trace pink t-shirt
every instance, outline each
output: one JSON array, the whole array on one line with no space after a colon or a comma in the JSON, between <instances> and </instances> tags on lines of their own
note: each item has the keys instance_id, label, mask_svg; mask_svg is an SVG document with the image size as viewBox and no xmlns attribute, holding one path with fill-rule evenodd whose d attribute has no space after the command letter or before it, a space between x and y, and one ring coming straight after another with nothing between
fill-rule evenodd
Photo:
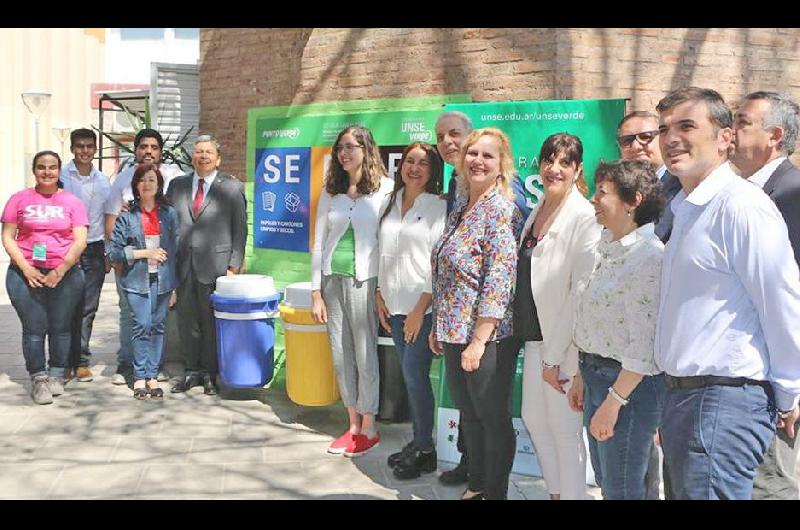
<instances>
[{"instance_id":1,"label":"pink t-shirt","mask_svg":"<svg viewBox=\"0 0 800 530\"><path fill-rule=\"evenodd\" d=\"M88 218L85 207L80 199L71 193L61 190L51 195L40 194L33 188L28 188L11 196L4 208L2 218L2 223L12 223L17 225L16 241L27 262L37 267L51 269L60 265L74 240L72 229L76 226L88 226ZM44 260L34 260L34 245L45 245L37 248L37 258L43 254Z\"/></svg>"}]
</instances>

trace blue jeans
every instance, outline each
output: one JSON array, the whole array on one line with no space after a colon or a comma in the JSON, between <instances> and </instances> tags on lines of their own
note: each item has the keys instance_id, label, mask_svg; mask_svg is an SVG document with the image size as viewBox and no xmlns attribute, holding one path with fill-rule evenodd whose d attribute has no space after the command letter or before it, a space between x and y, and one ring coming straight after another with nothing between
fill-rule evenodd
<instances>
[{"instance_id":1,"label":"blue jeans","mask_svg":"<svg viewBox=\"0 0 800 530\"><path fill-rule=\"evenodd\" d=\"M32 289L19 268L11 265L6 276L6 287L10 300L18 315L22 324L22 348L28 373L32 376L47 374L44 341L47 334L49 349L49 375L55 377L63 377L65 368L69 362L71 339L71 321L83 294L84 282L83 271L78 267L70 268L55 288L41 287ZM47 274L50 269L39 269L42 273Z\"/></svg>"},{"instance_id":2,"label":"blue jeans","mask_svg":"<svg viewBox=\"0 0 800 530\"><path fill-rule=\"evenodd\" d=\"M630 403L620 409L613 437L600 443L590 434L588 438L591 461L603 498L607 500L644 500L646 496L646 477L654 435L661 421L665 393L664 374L644 377L630 396ZM613 385L621 371L621 367L594 363L595 357L590 355L579 363L584 383L584 425L588 428L593 416L608 396L608 388Z\"/></svg>"},{"instance_id":3,"label":"blue jeans","mask_svg":"<svg viewBox=\"0 0 800 530\"><path fill-rule=\"evenodd\" d=\"M751 499L756 469L774 436L777 414L773 404L771 387L759 384L749 384L742 386L729 386L715 385L692 389L667 389L662 429L662 447L673 493L675 499Z\"/></svg>"},{"instance_id":4,"label":"blue jeans","mask_svg":"<svg viewBox=\"0 0 800 530\"><path fill-rule=\"evenodd\" d=\"M69 366L74 367L88 367L91 360L91 354L89 348L89 344L98 307L103 284L105 277L105 266L104 245L102 240L95 242L89 243L80 257L79 263L84 275L85 281L83 295L73 318L72 328L71 351Z\"/></svg>"},{"instance_id":5,"label":"blue jeans","mask_svg":"<svg viewBox=\"0 0 800 530\"><path fill-rule=\"evenodd\" d=\"M126 368L132 365L133 361L132 331L133 325L133 316L126 292L121 288L119 274L115 270L115 281L118 295L120 315L119 316L119 335L120 347L117 353L117 362L118 366L117 373L120 373L120 367Z\"/></svg>"},{"instance_id":6,"label":"blue jeans","mask_svg":"<svg viewBox=\"0 0 800 530\"><path fill-rule=\"evenodd\" d=\"M415 342L407 343L404 338L403 328L407 315L392 315L389 320L396 351L399 355L410 406L414 438L414 445L416 449L427 452L434 449L433 435L434 409L434 399L430 377L430 372L433 356L428 344L428 337L432 323L432 318L430 314L424 316L420 330Z\"/></svg>"},{"instance_id":7,"label":"blue jeans","mask_svg":"<svg viewBox=\"0 0 800 530\"><path fill-rule=\"evenodd\" d=\"M156 274L150 274L150 293L144 294L129 292L125 292L133 315L132 341L133 349L133 372L135 380L144 379L156 379L163 349L168 304L170 293L158 294L158 280Z\"/></svg>"}]
</instances>

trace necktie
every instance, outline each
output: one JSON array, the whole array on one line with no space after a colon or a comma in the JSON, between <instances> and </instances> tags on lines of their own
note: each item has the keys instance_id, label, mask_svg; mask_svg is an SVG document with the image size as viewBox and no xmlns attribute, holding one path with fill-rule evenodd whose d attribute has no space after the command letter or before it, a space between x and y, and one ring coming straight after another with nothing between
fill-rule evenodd
<instances>
[{"instance_id":1,"label":"necktie","mask_svg":"<svg viewBox=\"0 0 800 530\"><path fill-rule=\"evenodd\" d=\"M198 185L196 193L194 197L193 204L192 206L194 215L197 216L199 213L202 207L204 199L204 179L200 178L198 180Z\"/></svg>"}]
</instances>

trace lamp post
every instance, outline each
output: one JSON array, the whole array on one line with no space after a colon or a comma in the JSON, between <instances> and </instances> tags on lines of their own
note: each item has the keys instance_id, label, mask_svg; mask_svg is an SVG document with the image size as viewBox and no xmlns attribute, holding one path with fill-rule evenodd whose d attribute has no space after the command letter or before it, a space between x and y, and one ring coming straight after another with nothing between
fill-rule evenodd
<instances>
[{"instance_id":1,"label":"lamp post","mask_svg":"<svg viewBox=\"0 0 800 530\"><path fill-rule=\"evenodd\" d=\"M58 138L61 144L60 154L62 157L62 159L65 159L64 152L65 143L71 131L71 127L53 127L52 130L53 134Z\"/></svg>"},{"instance_id":2,"label":"lamp post","mask_svg":"<svg viewBox=\"0 0 800 530\"><path fill-rule=\"evenodd\" d=\"M35 122L35 142L36 152L39 152L39 123L40 117L46 108L52 95L51 93L43 91L27 91L22 93L22 99L28 111L33 115Z\"/></svg>"}]
</instances>

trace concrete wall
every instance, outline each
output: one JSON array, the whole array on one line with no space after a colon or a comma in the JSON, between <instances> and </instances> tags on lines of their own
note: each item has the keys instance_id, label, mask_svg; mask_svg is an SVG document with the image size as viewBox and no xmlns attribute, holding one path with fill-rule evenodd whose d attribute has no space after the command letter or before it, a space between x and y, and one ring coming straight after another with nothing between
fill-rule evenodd
<instances>
[{"instance_id":1,"label":"concrete wall","mask_svg":"<svg viewBox=\"0 0 800 530\"><path fill-rule=\"evenodd\" d=\"M785 90L800 101L800 29L627 29L623 28L501 29L336 29L304 28L296 29L202 29L200 36L201 94L201 130L218 134L225 150L224 168L243 179L245 174L246 116L247 108L340 100L471 93L474 102L536 99L631 98L629 109L653 109L657 101L671 89L690 84L715 88L731 103L749 91L760 89Z\"/></svg>"},{"instance_id":2,"label":"concrete wall","mask_svg":"<svg viewBox=\"0 0 800 530\"><path fill-rule=\"evenodd\" d=\"M6 65L4 78L0 86L0 185L0 204L4 204L11 194L25 187L26 182L32 182L30 159L35 151L34 120L23 104L21 94L27 90L40 89L52 93L49 105L41 117L39 140L40 149L51 149L62 154L66 161L71 159L68 142L62 152L62 144L51 131L53 127L85 127L96 121L96 113L91 110L91 83L104 79L104 31L100 29L60 28L37 29L31 28L0 29L0 64Z\"/></svg>"}]
</instances>

